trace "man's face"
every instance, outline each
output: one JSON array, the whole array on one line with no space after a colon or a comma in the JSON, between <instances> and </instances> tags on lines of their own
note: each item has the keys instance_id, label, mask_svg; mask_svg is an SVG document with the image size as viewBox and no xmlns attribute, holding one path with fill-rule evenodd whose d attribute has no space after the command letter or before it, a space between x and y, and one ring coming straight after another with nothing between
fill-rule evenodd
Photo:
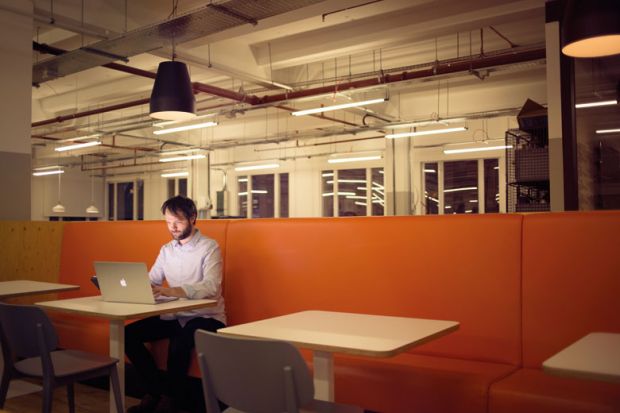
<instances>
[{"instance_id":1,"label":"man's face","mask_svg":"<svg viewBox=\"0 0 620 413\"><path fill-rule=\"evenodd\" d=\"M168 210L166 210L164 214L168 229L170 233L174 239L181 242L187 239L192 235L194 226L192 222L183 216L183 214L176 215Z\"/></svg>"}]
</instances>

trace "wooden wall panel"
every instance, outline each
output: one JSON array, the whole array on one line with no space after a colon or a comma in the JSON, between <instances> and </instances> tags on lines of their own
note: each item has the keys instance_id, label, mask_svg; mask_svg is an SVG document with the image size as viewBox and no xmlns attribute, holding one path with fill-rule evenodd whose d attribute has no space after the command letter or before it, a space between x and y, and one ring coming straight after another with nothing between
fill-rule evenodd
<instances>
[{"instance_id":1,"label":"wooden wall panel","mask_svg":"<svg viewBox=\"0 0 620 413\"><path fill-rule=\"evenodd\" d=\"M58 278L63 229L63 222L27 221L0 221L0 281L23 279L51 282L57 282ZM55 293L30 297L22 297L9 300L16 303L30 303L47 299L54 299Z\"/></svg>"}]
</instances>

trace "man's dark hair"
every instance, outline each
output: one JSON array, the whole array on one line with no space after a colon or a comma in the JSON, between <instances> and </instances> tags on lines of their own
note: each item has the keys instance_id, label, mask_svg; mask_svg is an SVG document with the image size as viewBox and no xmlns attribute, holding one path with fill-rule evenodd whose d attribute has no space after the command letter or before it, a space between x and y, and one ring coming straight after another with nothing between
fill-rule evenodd
<instances>
[{"instance_id":1,"label":"man's dark hair","mask_svg":"<svg viewBox=\"0 0 620 413\"><path fill-rule=\"evenodd\" d=\"M170 198L164 202L161 208L162 214L165 214L166 210L176 215L183 215L188 221L192 222L197 216L197 209L195 204L193 200L187 197L177 195L177 196Z\"/></svg>"}]
</instances>

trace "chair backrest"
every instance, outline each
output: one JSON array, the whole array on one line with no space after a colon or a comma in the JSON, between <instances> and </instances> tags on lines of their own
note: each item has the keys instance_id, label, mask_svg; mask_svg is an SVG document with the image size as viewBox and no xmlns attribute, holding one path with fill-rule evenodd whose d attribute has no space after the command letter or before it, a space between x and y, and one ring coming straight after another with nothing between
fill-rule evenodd
<instances>
[{"instance_id":1,"label":"chair backrest","mask_svg":"<svg viewBox=\"0 0 620 413\"><path fill-rule=\"evenodd\" d=\"M197 330L195 335L196 345L201 371L208 413L220 412L214 399L215 397L234 409L256 413L296 413L298 408L310 403L314 397L314 387L309 370L297 349L289 343L280 341L239 338Z\"/></svg>"},{"instance_id":2,"label":"chair backrest","mask_svg":"<svg viewBox=\"0 0 620 413\"><path fill-rule=\"evenodd\" d=\"M45 345L47 346L46 351L51 351L56 349L58 345L58 340L53 326L48 317L42 309L32 306L0 303L0 324L3 331L3 337L11 352L13 357L20 358L36 357L41 355L40 345L41 341L38 334L37 324L42 327L39 331L43 332Z\"/></svg>"}]
</instances>

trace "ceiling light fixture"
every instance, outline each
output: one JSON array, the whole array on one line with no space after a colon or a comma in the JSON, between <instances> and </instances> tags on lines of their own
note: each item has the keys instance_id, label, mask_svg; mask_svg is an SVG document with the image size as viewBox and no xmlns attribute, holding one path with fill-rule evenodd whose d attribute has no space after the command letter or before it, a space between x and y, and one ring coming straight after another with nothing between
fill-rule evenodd
<instances>
[{"instance_id":1,"label":"ceiling light fixture","mask_svg":"<svg viewBox=\"0 0 620 413\"><path fill-rule=\"evenodd\" d=\"M101 145L101 141L90 141L92 142L88 142L76 144L57 147L56 146L55 151L61 152L66 151L85 148L94 146Z\"/></svg>"},{"instance_id":2,"label":"ceiling light fixture","mask_svg":"<svg viewBox=\"0 0 620 413\"><path fill-rule=\"evenodd\" d=\"M51 175L60 174L64 173L64 170L60 169L48 170L43 170L36 168L32 174L34 176L44 176ZM58 167L53 167L56 168L60 168Z\"/></svg>"},{"instance_id":3,"label":"ceiling light fixture","mask_svg":"<svg viewBox=\"0 0 620 413\"><path fill-rule=\"evenodd\" d=\"M176 157L162 158L159 159L159 162L169 162L182 161L198 159L202 159L206 158L206 155L202 154L197 154L195 155L180 156Z\"/></svg>"},{"instance_id":4,"label":"ceiling light fixture","mask_svg":"<svg viewBox=\"0 0 620 413\"><path fill-rule=\"evenodd\" d=\"M567 5L562 23L562 53L568 56L579 58L588 58L610 56L620 53L620 8L617 0L592 0L588 1L580 0L569 0Z\"/></svg>"},{"instance_id":5,"label":"ceiling light fixture","mask_svg":"<svg viewBox=\"0 0 620 413\"><path fill-rule=\"evenodd\" d=\"M353 162L364 161L377 160L381 159L381 155L373 155L371 156L364 156L352 157L340 158L328 159L327 162L331 164L344 163Z\"/></svg>"},{"instance_id":6,"label":"ceiling light fixture","mask_svg":"<svg viewBox=\"0 0 620 413\"><path fill-rule=\"evenodd\" d=\"M375 104L387 101L387 98L377 98L379 99L374 99L356 102L353 102L342 104L322 107L310 109L291 112L291 115L296 116L302 116L312 114L321 113L329 111L363 106L368 105Z\"/></svg>"},{"instance_id":7,"label":"ceiling light fixture","mask_svg":"<svg viewBox=\"0 0 620 413\"><path fill-rule=\"evenodd\" d=\"M149 116L153 118L165 120L188 120L196 117L195 110L195 99L192 86L187 67L183 62L174 61L166 61L159 64L154 85L152 91L150 99L150 107Z\"/></svg>"},{"instance_id":8,"label":"ceiling light fixture","mask_svg":"<svg viewBox=\"0 0 620 413\"><path fill-rule=\"evenodd\" d=\"M466 131L468 127L455 127L453 128L446 128L433 130L421 131L408 132L404 133L390 134L385 134L385 138L393 139L405 137L421 136L457 132Z\"/></svg>"},{"instance_id":9,"label":"ceiling light fixture","mask_svg":"<svg viewBox=\"0 0 620 413\"><path fill-rule=\"evenodd\" d=\"M180 126L166 129L156 130L152 132L156 135L166 134L190 130L199 129L218 125L218 122L209 121L207 122L199 123L190 125Z\"/></svg>"},{"instance_id":10,"label":"ceiling light fixture","mask_svg":"<svg viewBox=\"0 0 620 413\"><path fill-rule=\"evenodd\" d=\"M66 208L62 205L61 200L61 174L58 174L58 203L52 208L52 212L57 213L64 213Z\"/></svg>"},{"instance_id":11,"label":"ceiling light fixture","mask_svg":"<svg viewBox=\"0 0 620 413\"><path fill-rule=\"evenodd\" d=\"M64 139L58 140L57 143L62 143L71 142L79 140L83 140L90 139L98 138L102 135L97 133L97 134L86 135L82 136Z\"/></svg>"},{"instance_id":12,"label":"ceiling light fixture","mask_svg":"<svg viewBox=\"0 0 620 413\"><path fill-rule=\"evenodd\" d=\"M160 175L162 178L181 177L185 177L189 175L190 174L186 171L183 171L179 172L175 172L163 173Z\"/></svg>"},{"instance_id":13,"label":"ceiling light fixture","mask_svg":"<svg viewBox=\"0 0 620 413\"><path fill-rule=\"evenodd\" d=\"M596 130L596 133L599 134L607 134L616 133L620 133L620 128L616 128L614 129L604 129Z\"/></svg>"},{"instance_id":14,"label":"ceiling light fixture","mask_svg":"<svg viewBox=\"0 0 620 413\"><path fill-rule=\"evenodd\" d=\"M575 108L585 108L596 107L614 105L618 103L618 102L615 98L614 100L610 100L593 102L581 103L575 104Z\"/></svg>"},{"instance_id":15,"label":"ceiling light fixture","mask_svg":"<svg viewBox=\"0 0 620 413\"><path fill-rule=\"evenodd\" d=\"M279 168L281 164L275 163L271 163L273 164L254 165L242 166L235 167L235 171L244 171L259 170L268 169Z\"/></svg>"},{"instance_id":16,"label":"ceiling light fixture","mask_svg":"<svg viewBox=\"0 0 620 413\"><path fill-rule=\"evenodd\" d=\"M490 151L506 149L510 149L514 146L510 145L497 145L499 146L494 146L476 147L472 148L452 149L447 149L442 152L445 154L453 154L470 153L475 152Z\"/></svg>"},{"instance_id":17,"label":"ceiling light fixture","mask_svg":"<svg viewBox=\"0 0 620 413\"><path fill-rule=\"evenodd\" d=\"M477 187L475 186L471 186L473 187L463 187L450 189L446 189L442 192L447 193L456 192L473 190L477 190Z\"/></svg>"},{"instance_id":18,"label":"ceiling light fixture","mask_svg":"<svg viewBox=\"0 0 620 413\"><path fill-rule=\"evenodd\" d=\"M94 175L95 174L91 175L91 205L86 208L86 213L89 214L99 214L99 209L95 206L94 197Z\"/></svg>"}]
</instances>

